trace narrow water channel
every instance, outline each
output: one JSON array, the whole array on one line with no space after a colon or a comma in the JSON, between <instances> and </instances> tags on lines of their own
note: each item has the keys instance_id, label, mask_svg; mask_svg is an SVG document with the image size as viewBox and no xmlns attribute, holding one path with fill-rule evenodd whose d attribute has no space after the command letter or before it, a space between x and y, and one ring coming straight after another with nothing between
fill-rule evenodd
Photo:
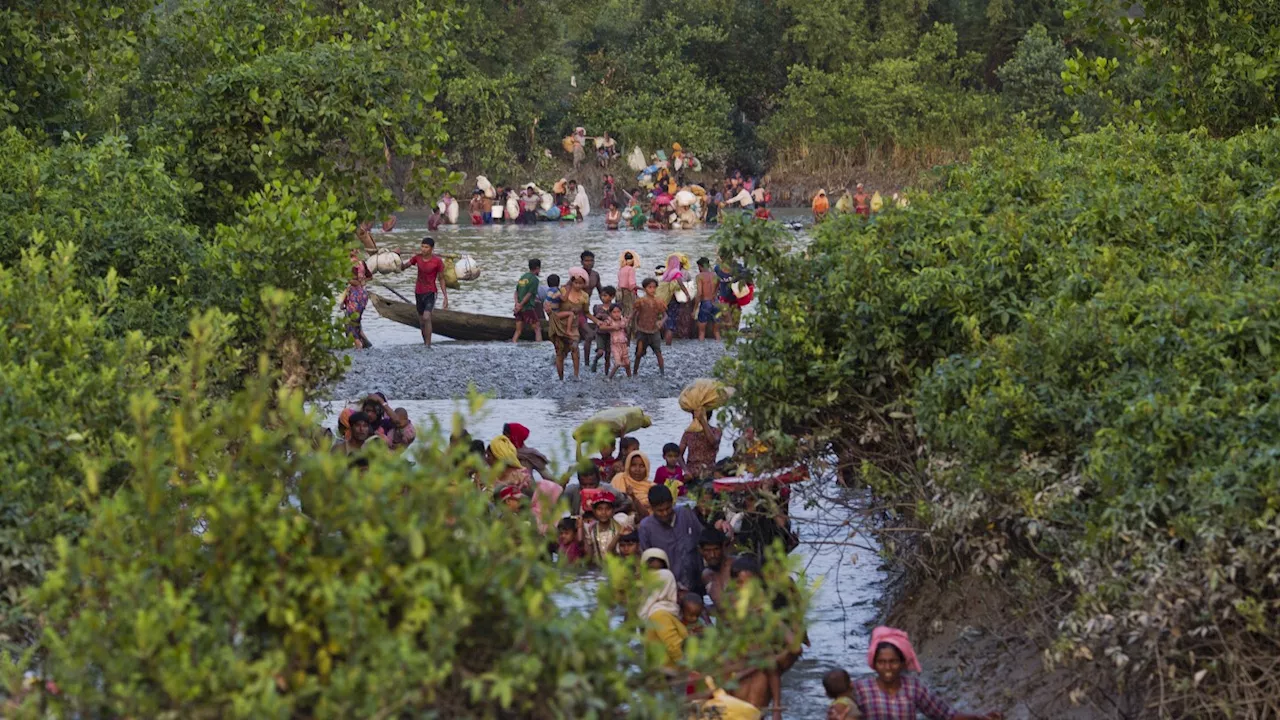
<instances>
[{"instance_id":1,"label":"narrow water channel","mask_svg":"<svg viewBox=\"0 0 1280 720\"><path fill-rule=\"evenodd\" d=\"M808 617L811 646L784 680L785 718L821 718L827 703L821 687L821 674L835 666L844 667L856 675L864 671L868 624L875 619L885 579L872 541L847 529L844 503L851 499L828 479L817 478L797 487L792 505L793 525L803 541L795 553L809 581L818 585ZM606 232L598 215L584 223L569 225L546 223L531 227L445 227L433 234L440 252L472 255L482 266L482 277L450 293L451 309L502 315L510 310L512 289L529 256L543 260L543 278L552 273L565 274L585 248L594 251L604 284L614 283L619 255L628 248L641 254L646 266L657 266L670 251L714 257L710 231L654 232ZM574 459L570 431L602 407L618 404L616 400L590 401L592 379L584 383L585 398L505 397L502 387L478 388L494 395L474 416L458 391L452 399L427 400L389 397L391 406L406 408L422 436L435 425L447 433L457 412L474 437L487 439L500 433L503 422L521 422L533 431L528 443L547 454L556 468L565 468ZM366 352L364 382L373 382L363 393L381 389L367 368L383 352L397 364L407 361L427 364L458 353L403 353L399 347L422 342L416 329L379 319L371 308L365 319L366 332L376 347ZM639 395L627 400L645 408L654 425L634 433L651 458L659 456L662 444L677 441L689 420L674 398ZM412 252L426 230L425 215L404 214L393 234L374 233L380 245ZM468 364L512 357L492 344L468 344ZM338 412L355 397L336 397L318 407L329 427L335 426ZM410 297L414 275L408 273L378 278ZM727 427L721 451L727 455L738 432ZM460 374L459 388L465 387L466 367L439 370ZM404 371L399 366L386 368L388 379Z\"/></svg>"}]
</instances>

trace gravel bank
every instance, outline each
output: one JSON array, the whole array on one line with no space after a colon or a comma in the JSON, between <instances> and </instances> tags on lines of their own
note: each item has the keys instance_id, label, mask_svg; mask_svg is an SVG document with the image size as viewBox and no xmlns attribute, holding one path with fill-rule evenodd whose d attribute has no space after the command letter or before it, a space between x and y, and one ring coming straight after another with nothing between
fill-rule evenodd
<instances>
[{"instance_id":1,"label":"gravel bank","mask_svg":"<svg viewBox=\"0 0 1280 720\"><path fill-rule=\"evenodd\" d=\"M572 380L572 358L566 360L566 381L557 380L550 343L533 344L440 342L429 350L422 346L379 346L367 351L344 351L352 362L346 373L328 395L335 400L352 400L379 389L389 397L402 400L422 400L465 397L472 383L481 392L500 399L540 398L561 400L624 401L640 398L675 397L691 380L712 375L715 363L727 352L720 342L679 341L663 349L667 374L660 376L652 352L643 359L638 377L627 379L623 370L614 380L606 380L600 363L600 372L592 373L584 364L579 381Z\"/></svg>"}]
</instances>

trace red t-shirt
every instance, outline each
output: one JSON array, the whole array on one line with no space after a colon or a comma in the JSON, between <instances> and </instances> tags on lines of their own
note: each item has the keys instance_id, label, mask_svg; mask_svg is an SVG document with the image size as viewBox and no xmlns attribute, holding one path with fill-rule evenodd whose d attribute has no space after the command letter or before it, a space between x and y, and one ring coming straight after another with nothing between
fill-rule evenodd
<instances>
[{"instance_id":1,"label":"red t-shirt","mask_svg":"<svg viewBox=\"0 0 1280 720\"><path fill-rule=\"evenodd\" d=\"M438 256L432 255L428 260L419 254L414 256L409 260L408 265L417 265L417 278L415 286L415 293L434 293L438 291L437 278L444 268L443 262Z\"/></svg>"}]
</instances>

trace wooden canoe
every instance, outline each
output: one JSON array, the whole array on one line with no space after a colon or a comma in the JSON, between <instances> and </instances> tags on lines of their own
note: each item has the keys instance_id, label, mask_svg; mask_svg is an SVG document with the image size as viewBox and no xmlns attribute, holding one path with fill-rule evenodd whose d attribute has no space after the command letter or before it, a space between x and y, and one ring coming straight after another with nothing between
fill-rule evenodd
<instances>
[{"instance_id":1,"label":"wooden canoe","mask_svg":"<svg viewBox=\"0 0 1280 720\"><path fill-rule=\"evenodd\" d=\"M434 334L458 340L471 341L510 341L515 331L515 317L503 317L437 309L432 312L432 330ZM413 304L397 300L391 300L370 292L371 303L382 317L416 328L420 327L419 317ZM534 340L533 328L526 327L520 339ZM546 337L546 324L543 320L543 337Z\"/></svg>"}]
</instances>

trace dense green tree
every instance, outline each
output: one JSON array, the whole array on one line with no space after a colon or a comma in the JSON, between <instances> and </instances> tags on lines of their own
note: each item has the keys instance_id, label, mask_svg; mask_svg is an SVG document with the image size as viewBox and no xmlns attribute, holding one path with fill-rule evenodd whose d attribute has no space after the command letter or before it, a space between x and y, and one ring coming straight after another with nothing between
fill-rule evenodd
<instances>
[{"instance_id":1,"label":"dense green tree","mask_svg":"<svg viewBox=\"0 0 1280 720\"><path fill-rule=\"evenodd\" d=\"M1216 134L1229 135L1254 126L1269 123L1280 114L1280 36L1280 6L1269 0L1231 0L1209 3L1180 0L1150 0L1133 7L1110 0L1074 0L1068 14L1110 45L1115 53L1153 70L1164 80L1156 95L1146 98L1145 110L1153 111L1158 122L1175 127L1205 127Z\"/></svg>"},{"instance_id":2,"label":"dense green tree","mask_svg":"<svg viewBox=\"0 0 1280 720\"><path fill-rule=\"evenodd\" d=\"M1009 61L1000 67L998 75L1003 87L1003 96L1012 111L1025 113L1029 121L1039 127L1056 128L1070 120L1074 109L1064 89L1061 77L1066 66L1067 52L1061 42L1051 38L1043 25L1035 25L1027 32Z\"/></svg>"},{"instance_id":3,"label":"dense green tree","mask_svg":"<svg viewBox=\"0 0 1280 720\"><path fill-rule=\"evenodd\" d=\"M744 255L766 292L745 332L751 339L721 369L748 424L784 444L802 436L819 456L834 451L849 479L861 478L899 514L893 541L923 555L931 573L995 573L1018 602L1037 603L1057 639L1047 656L1056 663L1105 656L1153 717L1236 717L1274 709L1280 686L1268 667L1280 630L1271 608L1277 595L1280 411L1276 398L1277 279L1280 131L1269 129L1226 140L1121 127L1053 143L1030 134L979 152L940 175L936 192L915 194L906 209L890 208L869 222L849 215L821 225L801 262L785 249L785 231L745 222L722 232L723 250ZM919 541L901 541L913 529Z\"/></svg>"}]
</instances>

